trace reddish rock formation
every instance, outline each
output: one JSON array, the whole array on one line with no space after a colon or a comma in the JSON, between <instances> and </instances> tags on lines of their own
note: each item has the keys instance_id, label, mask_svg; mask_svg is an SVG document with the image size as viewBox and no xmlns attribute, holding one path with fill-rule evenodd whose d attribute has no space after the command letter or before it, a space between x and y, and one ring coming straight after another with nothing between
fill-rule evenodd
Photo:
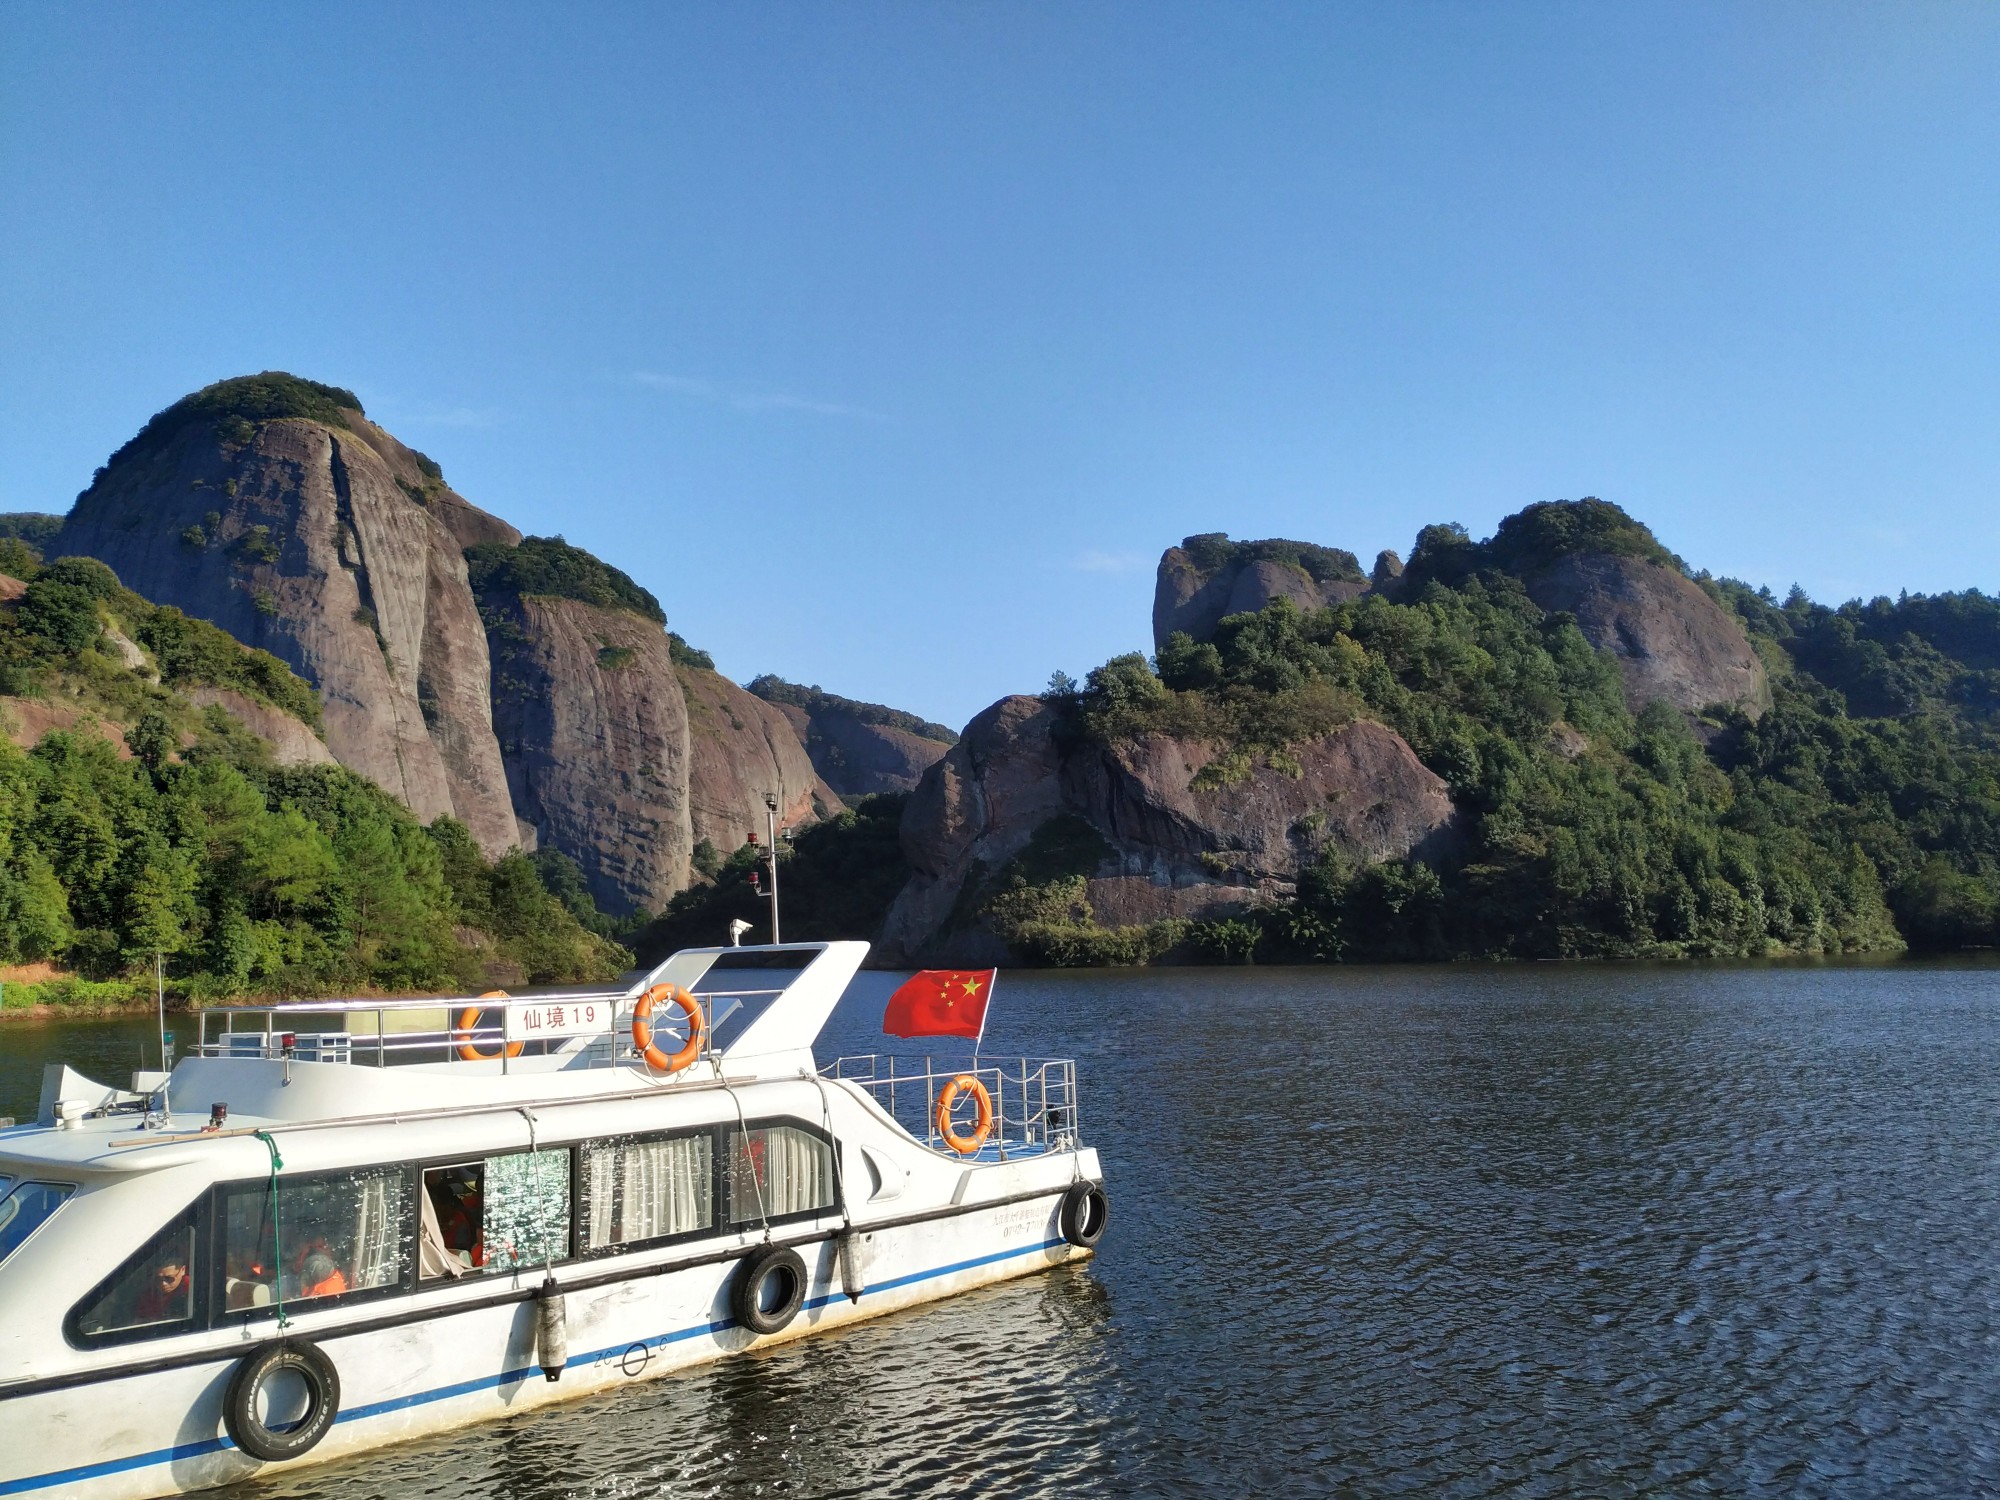
<instances>
[{"instance_id":1,"label":"reddish rock formation","mask_svg":"<svg viewBox=\"0 0 2000 1500\"><path fill-rule=\"evenodd\" d=\"M819 778L795 730L785 714L714 671L685 665L676 668L685 693L689 730L688 798L694 841L708 840L726 856L755 834L761 841L766 835L765 792L777 794L779 826L794 826L843 807L840 797Z\"/></svg>"},{"instance_id":2,"label":"reddish rock formation","mask_svg":"<svg viewBox=\"0 0 2000 1500\"><path fill-rule=\"evenodd\" d=\"M610 911L657 910L687 885L693 837L690 812L688 711L662 626L635 614L564 598L512 597L487 600L493 663L493 717L504 753L514 805L533 838L574 858L599 905Z\"/></svg>"},{"instance_id":3,"label":"reddish rock formation","mask_svg":"<svg viewBox=\"0 0 2000 1500\"><path fill-rule=\"evenodd\" d=\"M1004 943L972 919L967 894L1026 848L1038 827L1063 814L1081 819L1103 839L1104 857L1087 872L1087 894L1099 922L1114 925L1227 914L1252 902L1289 896L1300 868L1331 848L1361 862L1441 855L1451 837L1453 810L1446 787L1391 729L1365 720L1253 766L1241 778L1201 790L1193 783L1215 753L1209 745L1151 734L1114 746L1086 744L1064 752L1053 735L1054 714L1039 698L1005 698L974 719L957 745L927 773L904 811L903 848L916 873L892 906L883 937L886 955L909 962L1003 962Z\"/></svg>"},{"instance_id":4,"label":"reddish rock formation","mask_svg":"<svg viewBox=\"0 0 2000 1500\"><path fill-rule=\"evenodd\" d=\"M270 650L317 687L324 699L326 745L338 759L396 794L422 820L449 813L463 820L489 852L512 846L518 836L490 712L486 642L466 582L459 531L512 530L485 517L423 473L412 453L353 410L344 424L294 417L228 425L201 414L155 423L108 466L71 512L50 553L97 556L137 593L221 625L243 642Z\"/></svg>"},{"instance_id":5,"label":"reddish rock formation","mask_svg":"<svg viewBox=\"0 0 2000 1500\"><path fill-rule=\"evenodd\" d=\"M192 687L184 690L186 698L197 705L220 707L245 727L270 745L274 761L281 766L334 764L335 760L331 752L311 727L281 710L256 701L235 690L210 687Z\"/></svg>"}]
</instances>

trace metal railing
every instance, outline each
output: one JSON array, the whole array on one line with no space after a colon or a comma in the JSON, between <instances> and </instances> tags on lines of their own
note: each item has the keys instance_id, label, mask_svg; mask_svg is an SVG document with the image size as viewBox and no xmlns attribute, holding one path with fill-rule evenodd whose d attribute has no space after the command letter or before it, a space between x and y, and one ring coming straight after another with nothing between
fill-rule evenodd
<instances>
[{"instance_id":1,"label":"metal railing","mask_svg":"<svg viewBox=\"0 0 2000 1500\"><path fill-rule=\"evenodd\" d=\"M334 1000L209 1008L200 1013L196 1054L205 1057L282 1059L378 1066L453 1061L498 1061L503 1069L522 1057L564 1057L563 1066L608 1066L615 1060L617 1027L629 1019L630 1007L619 994L581 992L514 998L487 997L399 1000Z\"/></svg>"},{"instance_id":2,"label":"metal railing","mask_svg":"<svg viewBox=\"0 0 2000 1500\"><path fill-rule=\"evenodd\" d=\"M1069 1150L1080 1142L1080 1110L1073 1059L977 1059L977 1066L952 1066L932 1059L879 1054L843 1057L821 1068L822 1077L863 1086L903 1129L935 1149L948 1149L938 1128L937 1107L941 1091L954 1079L975 1077L987 1092L993 1107L993 1129L977 1154L1005 1159L1007 1155ZM964 1135L968 1101L961 1096L955 1113L959 1134Z\"/></svg>"},{"instance_id":3,"label":"metal railing","mask_svg":"<svg viewBox=\"0 0 2000 1500\"><path fill-rule=\"evenodd\" d=\"M532 995L384 1000L330 1000L210 1008L200 1012L196 1055L383 1066L449 1062L498 1062L503 1072L524 1059L560 1058L559 1068L608 1067L634 1056L629 1034L634 1000L624 992L570 992ZM749 1023L756 1000L782 994L782 989L735 987L694 994L703 1018L704 1056L726 1047L733 1030ZM652 1015L657 1041L671 1053L686 1039L685 1022L678 1008L667 1004ZM536 1071L548 1071L550 1063L530 1064Z\"/></svg>"}]
</instances>

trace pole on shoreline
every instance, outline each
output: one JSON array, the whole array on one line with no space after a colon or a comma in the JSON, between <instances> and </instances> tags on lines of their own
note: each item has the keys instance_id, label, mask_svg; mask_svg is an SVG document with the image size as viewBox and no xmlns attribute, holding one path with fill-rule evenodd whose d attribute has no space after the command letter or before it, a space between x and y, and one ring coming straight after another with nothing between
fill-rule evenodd
<instances>
[{"instance_id":1,"label":"pole on shoreline","mask_svg":"<svg viewBox=\"0 0 2000 1500\"><path fill-rule=\"evenodd\" d=\"M770 885L769 894L771 913L772 935L771 941L773 945L781 943L779 912L778 873L778 839L776 818L778 799L774 793L766 792L764 798L767 814L768 840L768 855L770 874Z\"/></svg>"}]
</instances>

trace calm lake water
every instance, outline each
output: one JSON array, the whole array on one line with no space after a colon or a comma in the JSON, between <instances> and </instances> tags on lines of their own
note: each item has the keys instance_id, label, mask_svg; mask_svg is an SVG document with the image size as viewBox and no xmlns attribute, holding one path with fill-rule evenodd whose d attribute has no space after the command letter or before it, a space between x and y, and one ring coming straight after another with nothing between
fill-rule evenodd
<instances>
[{"instance_id":1,"label":"calm lake water","mask_svg":"<svg viewBox=\"0 0 2000 1500\"><path fill-rule=\"evenodd\" d=\"M1076 1055L1082 1072L1085 1132L1104 1151L1114 1212L1097 1260L665 1380L227 1494L236 1500L474 1497L483 1500L914 1494L1769 1495L2000 1494L2000 968L1895 967L1254 970L1003 975L987 1050ZM0 1113L31 1111L45 1048L112 1073L131 1067L144 1025L0 1027ZM822 1057L873 1049L887 976L865 976L822 1039Z\"/></svg>"}]
</instances>

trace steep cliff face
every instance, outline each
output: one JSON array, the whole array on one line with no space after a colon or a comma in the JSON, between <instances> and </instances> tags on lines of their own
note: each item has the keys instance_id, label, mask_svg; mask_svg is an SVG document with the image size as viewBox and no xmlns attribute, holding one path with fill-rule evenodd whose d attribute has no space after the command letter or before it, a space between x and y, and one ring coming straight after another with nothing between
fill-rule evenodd
<instances>
[{"instance_id":1,"label":"steep cliff face","mask_svg":"<svg viewBox=\"0 0 2000 1500\"><path fill-rule=\"evenodd\" d=\"M1288 599L1305 612L1354 598L1370 586L1352 553L1307 543L1276 539L1233 543L1222 533L1189 537L1163 554L1157 573L1153 620L1155 650L1162 649L1171 633L1182 630L1198 641L1212 638L1220 620L1231 614L1257 612L1279 597Z\"/></svg>"},{"instance_id":2,"label":"steep cliff face","mask_svg":"<svg viewBox=\"0 0 2000 1500\"><path fill-rule=\"evenodd\" d=\"M1423 767L1405 741L1382 725L1362 720L1287 752L1287 763L1255 762L1247 775L1215 786L1196 785L1216 751L1205 743L1150 734L1116 745L1060 745L1052 710L1035 698L1009 698L976 717L957 746L926 774L905 810L902 844L916 873L892 907L883 938L891 952L907 961L988 962L1004 959L1006 945L978 920L979 895L1051 820L1067 816L1094 832L1083 856L1088 899L1100 923L1122 926L1173 917L1213 917L1291 894L1300 869L1330 850L1360 862L1444 855L1453 835L1453 808L1444 782Z\"/></svg>"},{"instance_id":3,"label":"steep cliff face","mask_svg":"<svg viewBox=\"0 0 2000 1500\"><path fill-rule=\"evenodd\" d=\"M768 674L751 680L748 690L778 708L795 729L820 777L843 798L913 790L925 770L946 753L958 736L945 727L885 706L843 698L817 688L789 683Z\"/></svg>"},{"instance_id":4,"label":"steep cliff face","mask_svg":"<svg viewBox=\"0 0 2000 1500\"><path fill-rule=\"evenodd\" d=\"M883 954L891 962L999 963L1008 960L1005 944L988 930L950 920L963 890L978 873L996 871L1025 846L1035 830L1062 811L1061 758L1053 737L1055 713L1037 697L1012 695L974 717L954 746L926 771L905 808L901 829L903 852L916 872L892 905L882 935Z\"/></svg>"},{"instance_id":5,"label":"steep cliff face","mask_svg":"<svg viewBox=\"0 0 2000 1500\"><path fill-rule=\"evenodd\" d=\"M492 656L493 717L504 753L514 805L533 841L556 848L575 860L599 905L612 912L657 911L688 882L693 837L688 789L689 743L687 710L662 626L639 615L568 598L509 595L490 590L483 596Z\"/></svg>"},{"instance_id":6,"label":"steep cliff face","mask_svg":"<svg viewBox=\"0 0 2000 1500\"><path fill-rule=\"evenodd\" d=\"M1691 714L1717 704L1740 708L1754 719L1771 705L1766 671L1738 621L1683 574L1653 561L1631 556L1572 554L1525 576L1529 596L1546 610L1570 612L1591 644L1615 655L1624 681L1626 700L1634 712L1657 700Z\"/></svg>"},{"instance_id":7,"label":"steep cliff face","mask_svg":"<svg viewBox=\"0 0 2000 1500\"><path fill-rule=\"evenodd\" d=\"M689 731L688 798L694 841L706 840L725 855L739 848L754 832L761 841L766 835L765 792L778 796L780 826L793 826L842 807L841 799L818 776L794 727L785 714L714 671L681 664L677 669L685 694Z\"/></svg>"},{"instance_id":8,"label":"steep cliff face","mask_svg":"<svg viewBox=\"0 0 2000 1500\"><path fill-rule=\"evenodd\" d=\"M413 454L354 409L328 405L315 416L244 417L209 396L213 389L165 411L116 456L81 497L49 552L101 558L135 591L221 626L240 640L273 652L318 689L325 703L325 744L337 759L397 795L418 817L457 816L490 853L516 843L517 831L490 711L486 643L467 584L461 541L432 505L460 526L512 531L449 493Z\"/></svg>"}]
</instances>

